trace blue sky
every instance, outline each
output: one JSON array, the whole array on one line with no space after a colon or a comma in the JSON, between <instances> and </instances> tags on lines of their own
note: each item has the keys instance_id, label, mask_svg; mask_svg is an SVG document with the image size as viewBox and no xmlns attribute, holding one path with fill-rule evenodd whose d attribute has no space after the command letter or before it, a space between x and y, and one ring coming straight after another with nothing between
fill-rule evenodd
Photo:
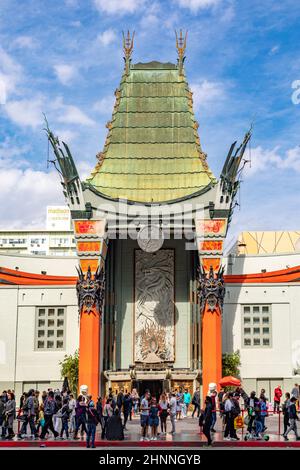
<instances>
[{"instance_id":1,"label":"blue sky","mask_svg":"<svg viewBox=\"0 0 300 470\"><path fill-rule=\"evenodd\" d=\"M194 94L194 103L203 150L208 154L208 163L218 177L230 144L236 139L240 140L252 121L255 121L251 150L246 156L252 159L251 167L245 169L240 196L241 207L236 210L229 237L242 230L267 230L300 229L300 199L300 144L299 129L300 105L292 102L292 83L300 79L299 39L300 3L292 0L278 1L262 0L169 0L164 1L132 0L0 0L0 177L1 199L6 202L0 205L0 227L13 228L44 226L45 205L64 202L57 177L51 168L47 169L47 143L44 133L42 112L46 113L52 129L69 143L81 174L85 176L95 164L95 156L102 148L106 132L105 124L110 118L115 94L123 69L122 30L136 30L133 62L154 60L176 61L174 29L189 29L185 64L188 80Z\"/></svg>"}]
</instances>

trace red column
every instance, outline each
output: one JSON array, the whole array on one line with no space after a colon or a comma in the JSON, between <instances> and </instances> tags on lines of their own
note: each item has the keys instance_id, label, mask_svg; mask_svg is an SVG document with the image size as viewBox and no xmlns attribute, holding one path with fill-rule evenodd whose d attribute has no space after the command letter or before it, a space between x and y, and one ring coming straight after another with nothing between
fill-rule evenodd
<instances>
[{"instance_id":1,"label":"red column","mask_svg":"<svg viewBox=\"0 0 300 470\"><path fill-rule=\"evenodd\" d=\"M202 317L202 382L203 386L202 391L203 399L207 395L209 383L214 383L218 384L222 376L222 321L220 308L218 305L212 313L206 305Z\"/></svg>"},{"instance_id":2,"label":"red column","mask_svg":"<svg viewBox=\"0 0 300 470\"><path fill-rule=\"evenodd\" d=\"M80 317L80 332L79 355L79 386L84 385L88 385L88 394L92 395L93 399L96 400L99 395L100 385L100 343L101 327L100 314L94 309L89 313L81 312Z\"/></svg>"}]
</instances>

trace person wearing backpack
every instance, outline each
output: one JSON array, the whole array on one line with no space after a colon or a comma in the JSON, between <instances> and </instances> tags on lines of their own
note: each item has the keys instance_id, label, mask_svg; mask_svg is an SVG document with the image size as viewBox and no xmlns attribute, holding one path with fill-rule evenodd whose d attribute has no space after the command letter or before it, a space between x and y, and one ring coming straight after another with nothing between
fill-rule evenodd
<instances>
[{"instance_id":1,"label":"person wearing backpack","mask_svg":"<svg viewBox=\"0 0 300 470\"><path fill-rule=\"evenodd\" d=\"M56 412L56 404L54 399L54 395L53 391L49 391L48 396L45 401L44 404L44 413L45 423L40 436L41 440L45 439L46 434L48 431L49 428L53 434L55 439L58 437L59 433L54 429L53 422L53 416Z\"/></svg>"},{"instance_id":2,"label":"person wearing backpack","mask_svg":"<svg viewBox=\"0 0 300 470\"><path fill-rule=\"evenodd\" d=\"M89 447L95 448L95 440L96 428L99 421L98 418L97 410L96 409L93 401L90 401L90 402L87 408L87 432L86 443L87 441L86 448L91 448Z\"/></svg>"},{"instance_id":3,"label":"person wearing backpack","mask_svg":"<svg viewBox=\"0 0 300 470\"><path fill-rule=\"evenodd\" d=\"M26 400L24 401L22 410L23 412L23 423L19 433L18 434L18 439L23 439L26 434L27 430L27 427L29 424L31 432L35 439L38 439L38 434L34 423L35 417L34 389L32 389L28 392Z\"/></svg>"},{"instance_id":4,"label":"person wearing backpack","mask_svg":"<svg viewBox=\"0 0 300 470\"><path fill-rule=\"evenodd\" d=\"M79 395L77 400L75 409L76 417L76 426L74 434L74 439L79 439L77 435L78 435L79 428L81 427L81 433L83 436L83 432L87 433L86 422L86 414L87 404L85 400L83 395Z\"/></svg>"}]
</instances>

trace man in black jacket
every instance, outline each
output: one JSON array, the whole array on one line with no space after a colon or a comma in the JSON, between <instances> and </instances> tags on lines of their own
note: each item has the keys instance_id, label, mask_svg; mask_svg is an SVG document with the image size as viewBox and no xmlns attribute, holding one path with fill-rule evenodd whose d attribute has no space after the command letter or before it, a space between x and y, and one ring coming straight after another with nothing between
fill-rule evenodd
<instances>
[{"instance_id":1,"label":"man in black jacket","mask_svg":"<svg viewBox=\"0 0 300 470\"><path fill-rule=\"evenodd\" d=\"M300 440L300 438L298 435L297 429L297 425L296 421L300 420L299 419L297 413L296 406L297 398L293 396L290 401L289 412L289 417L290 425L287 430L283 435L285 440L288 441L287 434L288 436L289 432L293 430L295 434L296 438L296 440Z\"/></svg>"}]
</instances>

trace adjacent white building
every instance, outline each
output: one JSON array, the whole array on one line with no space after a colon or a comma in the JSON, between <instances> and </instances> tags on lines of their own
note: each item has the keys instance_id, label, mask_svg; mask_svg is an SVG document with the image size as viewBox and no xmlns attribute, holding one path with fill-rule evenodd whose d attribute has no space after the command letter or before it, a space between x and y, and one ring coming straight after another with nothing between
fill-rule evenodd
<instances>
[{"instance_id":1,"label":"adjacent white building","mask_svg":"<svg viewBox=\"0 0 300 470\"><path fill-rule=\"evenodd\" d=\"M66 206L47 206L46 228L39 229L21 230L17 229L13 230L0 230L0 253L28 254L33 255L46 256L50 255L55 256L72 256L76 254L76 247L74 235L71 225L70 209Z\"/></svg>"}]
</instances>

